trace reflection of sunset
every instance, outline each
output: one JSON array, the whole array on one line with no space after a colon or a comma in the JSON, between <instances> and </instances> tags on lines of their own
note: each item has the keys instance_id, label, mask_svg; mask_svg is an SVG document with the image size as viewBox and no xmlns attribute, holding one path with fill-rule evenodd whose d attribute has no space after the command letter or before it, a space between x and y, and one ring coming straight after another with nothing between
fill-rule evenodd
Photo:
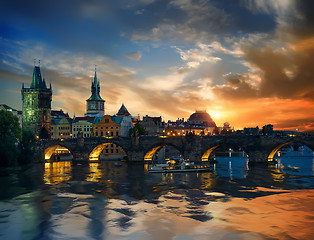
<instances>
[{"instance_id":1,"label":"reflection of sunset","mask_svg":"<svg viewBox=\"0 0 314 240\"><path fill-rule=\"evenodd\" d=\"M64 181L68 181L71 177L71 162L69 161L62 161L64 162L59 162L45 163L44 181L45 181L46 184L54 185Z\"/></svg>"},{"instance_id":2,"label":"reflection of sunset","mask_svg":"<svg viewBox=\"0 0 314 240\"><path fill-rule=\"evenodd\" d=\"M313 223L314 211L313 198L314 190L300 190L289 193L285 193L279 194L256 198L249 200L239 198L233 199L228 204L220 203L214 203L210 206L208 206L208 210L213 211L215 218L223 220L226 226L238 231L256 232L271 238L280 239L311 239L314 234Z\"/></svg>"},{"instance_id":3,"label":"reflection of sunset","mask_svg":"<svg viewBox=\"0 0 314 240\"><path fill-rule=\"evenodd\" d=\"M136 236L142 238L149 239L153 236L158 236L159 239L190 239L227 239L231 236L235 239L310 239L314 233L312 226L314 207L312 203L314 194L313 190L302 190L289 193L279 190L264 189L260 188L261 191L270 191L276 194L252 199L230 198L229 201L220 201L219 198L225 199L225 195L220 193L212 192L205 193L205 197L201 192L197 190L193 199L188 197L194 190L187 190L187 195L184 194L186 190L181 190L177 193L171 192L158 198L159 206L140 201L136 204L132 206L132 211L142 214L137 214L129 221L133 224L122 234L115 224L108 226L108 231L112 233L112 239L119 239L123 236ZM126 207L124 201L118 200L113 200L108 204L109 209L122 209ZM115 211L111 210L107 212L109 218L116 219L122 215Z\"/></svg>"}]
</instances>

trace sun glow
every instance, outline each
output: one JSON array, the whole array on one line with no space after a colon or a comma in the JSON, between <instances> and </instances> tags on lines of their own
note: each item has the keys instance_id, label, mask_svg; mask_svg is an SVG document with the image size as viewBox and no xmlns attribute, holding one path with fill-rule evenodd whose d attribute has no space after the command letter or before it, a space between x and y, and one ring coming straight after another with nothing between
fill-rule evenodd
<instances>
[{"instance_id":1,"label":"sun glow","mask_svg":"<svg viewBox=\"0 0 314 240\"><path fill-rule=\"evenodd\" d=\"M213 119L220 119L222 117L222 113L217 111L211 111L210 114Z\"/></svg>"}]
</instances>

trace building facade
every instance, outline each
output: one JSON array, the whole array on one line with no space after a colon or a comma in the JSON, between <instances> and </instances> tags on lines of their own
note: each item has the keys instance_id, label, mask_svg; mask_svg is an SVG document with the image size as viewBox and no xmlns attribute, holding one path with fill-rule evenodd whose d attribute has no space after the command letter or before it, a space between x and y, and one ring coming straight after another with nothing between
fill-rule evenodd
<instances>
[{"instance_id":1,"label":"building facade","mask_svg":"<svg viewBox=\"0 0 314 240\"><path fill-rule=\"evenodd\" d=\"M54 139L63 139L72 138L72 132L71 123L71 119L70 119L66 117L61 117L63 118L58 118L52 119L51 128L51 138Z\"/></svg>"},{"instance_id":2,"label":"building facade","mask_svg":"<svg viewBox=\"0 0 314 240\"><path fill-rule=\"evenodd\" d=\"M35 66L33 71L33 75L31 84L29 88L24 87L24 83L23 83L21 92L22 94L22 128L34 132L37 137L41 138L50 138L51 134L51 111L52 91L51 84L48 89L45 82L45 79L42 79L40 68L39 66Z\"/></svg>"},{"instance_id":3,"label":"building facade","mask_svg":"<svg viewBox=\"0 0 314 240\"><path fill-rule=\"evenodd\" d=\"M120 136L120 124L117 124L114 120L114 118L109 115L105 115L102 117L96 117L94 121L93 130L93 136L96 137L116 137Z\"/></svg>"},{"instance_id":4,"label":"building facade","mask_svg":"<svg viewBox=\"0 0 314 240\"><path fill-rule=\"evenodd\" d=\"M93 81L91 87L91 94L90 98L86 100L86 110L85 117L102 117L105 113L105 100L103 100L100 96L100 84L97 78L97 75L96 70L95 68L95 73Z\"/></svg>"},{"instance_id":5,"label":"building facade","mask_svg":"<svg viewBox=\"0 0 314 240\"><path fill-rule=\"evenodd\" d=\"M163 135L164 133L164 124L161 117L151 117L147 115L143 117L143 121L140 122L140 123L144 128L147 131L148 135L152 135L156 136Z\"/></svg>"},{"instance_id":6,"label":"building facade","mask_svg":"<svg viewBox=\"0 0 314 240\"><path fill-rule=\"evenodd\" d=\"M133 126L132 124L132 120L130 117L122 116L124 117L119 117L107 115L102 116L104 117L96 117L94 121L93 130L93 136L96 137L120 137L118 136L124 137L128 136L129 130ZM107 144L102 152L100 156L100 158L115 159L121 159L126 156L126 155L122 148L114 144Z\"/></svg>"},{"instance_id":7,"label":"building facade","mask_svg":"<svg viewBox=\"0 0 314 240\"><path fill-rule=\"evenodd\" d=\"M77 138L79 131L82 135L81 136L85 138L86 137L91 137L93 132L93 124L95 117L74 117L72 123L72 138Z\"/></svg>"}]
</instances>

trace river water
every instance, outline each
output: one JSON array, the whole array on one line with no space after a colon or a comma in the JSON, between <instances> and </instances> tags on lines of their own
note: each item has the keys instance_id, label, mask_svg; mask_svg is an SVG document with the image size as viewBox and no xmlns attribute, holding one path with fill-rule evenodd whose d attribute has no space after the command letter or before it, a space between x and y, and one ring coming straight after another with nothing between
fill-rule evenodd
<instances>
[{"instance_id":1,"label":"river water","mask_svg":"<svg viewBox=\"0 0 314 240\"><path fill-rule=\"evenodd\" d=\"M196 173L148 173L143 165L129 165L125 163L119 167L112 162L107 162L84 164L76 164L69 162L61 162L38 164L31 168L7 173L2 170L0 177L0 239L63 239L104 239L117 240L121 239L148 240L231 239L314 239L314 157L294 157L280 158L276 166L249 166L247 158L233 157L221 157L210 172Z\"/></svg>"}]
</instances>

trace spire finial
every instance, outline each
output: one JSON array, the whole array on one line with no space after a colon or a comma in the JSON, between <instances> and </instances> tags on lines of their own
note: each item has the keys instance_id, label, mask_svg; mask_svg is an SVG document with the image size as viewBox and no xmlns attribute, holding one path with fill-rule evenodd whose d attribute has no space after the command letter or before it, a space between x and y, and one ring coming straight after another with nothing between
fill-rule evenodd
<instances>
[{"instance_id":1,"label":"spire finial","mask_svg":"<svg viewBox=\"0 0 314 240\"><path fill-rule=\"evenodd\" d=\"M40 60L39 58L38 62L39 68L40 66Z\"/></svg>"},{"instance_id":2,"label":"spire finial","mask_svg":"<svg viewBox=\"0 0 314 240\"><path fill-rule=\"evenodd\" d=\"M96 71L97 65L95 65L95 73Z\"/></svg>"}]
</instances>

